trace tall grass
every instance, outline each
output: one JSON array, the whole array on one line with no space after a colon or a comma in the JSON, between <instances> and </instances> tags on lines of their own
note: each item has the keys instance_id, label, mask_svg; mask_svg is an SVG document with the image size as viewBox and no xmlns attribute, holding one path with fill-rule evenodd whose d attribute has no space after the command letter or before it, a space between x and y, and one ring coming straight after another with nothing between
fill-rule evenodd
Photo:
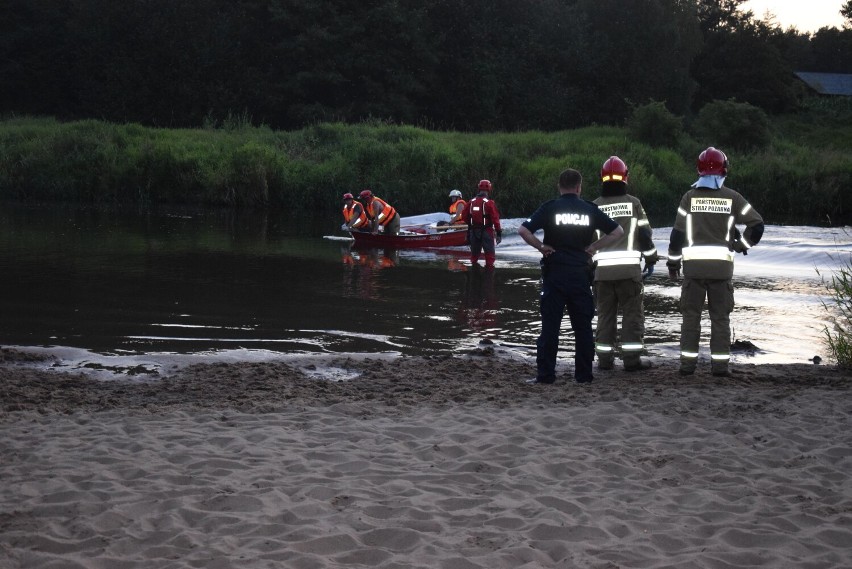
<instances>
[{"instance_id":1,"label":"tall grass","mask_svg":"<svg viewBox=\"0 0 852 569\"><path fill-rule=\"evenodd\" d=\"M832 326L824 327L824 336L832 359L841 367L852 370L852 264L848 264L833 273L830 281L825 283L828 291L829 302L824 302L825 307L831 315Z\"/></svg>"},{"instance_id":2,"label":"tall grass","mask_svg":"<svg viewBox=\"0 0 852 569\"><path fill-rule=\"evenodd\" d=\"M336 213L342 193L368 188L392 203L404 216L446 209L450 189L457 188L469 197L481 178L491 179L502 215L515 217L529 215L542 201L555 197L557 176L566 166L580 170L585 177L583 198L597 198L599 166L612 154L620 155L630 166L630 191L643 201L655 226L671 225L680 196L695 179L695 156L713 141L696 141L685 137L679 149L655 148L630 138L625 128L599 126L561 132L469 133L435 131L374 121L359 124L323 123L288 132L252 126L250 120L232 120L218 128L158 129L96 121L61 123L51 119L23 117L0 120L0 199L151 205L169 203L250 207L305 207ZM812 125L806 138L788 122L779 130L769 149L741 155L729 153L732 165L728 184L742 192L769 221L845 222L852 220L849 188L852 184L852 156L840 150L816 146ZM835 132L832 140L844 140L844 134ZM834 130L852 131L834 124Z\"/></svg>"}]
</instances>

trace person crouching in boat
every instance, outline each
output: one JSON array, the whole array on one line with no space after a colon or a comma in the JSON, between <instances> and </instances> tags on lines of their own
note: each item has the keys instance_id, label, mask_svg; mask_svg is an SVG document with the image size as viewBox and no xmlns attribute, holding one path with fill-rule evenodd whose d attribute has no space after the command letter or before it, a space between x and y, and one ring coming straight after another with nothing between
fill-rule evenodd
<instances>
[{"instance_id":1,"label":"person crouching in boat","mask_svg":"<svg viewBox=\"0 0 852 569\"><path fill-rule=\"evenodd\" d=\"M358 199L363 205L370 223L370 227L373 234L378 233L380 226L386 235L398 235L400 230L400 216L392 206L383 200L373 195L370 189L366 189L361 192Z\"/></svg>"},{"instance_id":2,"label":"person crouching in boat","mask_svg":"<svg viewBox=\"0 0 852 569\"><path fill-rule=\"evenodd\" d=\"M344 223L341 228L344 231L365 231L369 230L370 224L363 205L354 199L353 193L345 193L343 196L343 212Z\"/></svg>"}]
</instances>

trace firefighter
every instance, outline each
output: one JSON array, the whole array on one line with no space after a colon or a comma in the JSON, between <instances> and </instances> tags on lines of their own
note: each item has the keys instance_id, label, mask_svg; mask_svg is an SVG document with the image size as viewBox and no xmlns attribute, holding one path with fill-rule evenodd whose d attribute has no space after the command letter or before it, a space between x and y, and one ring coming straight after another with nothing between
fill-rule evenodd
<instances>
[{"instance_id":1,"label":"firefighter","mask_svg":"<svg viewBox=\"0 0 852 569\"><path fill-rule=\"evenodd\" d=\"M634 371L650 367L650 363L640 357L644 348L643 273L650 274L659 258L652 237L652 229L640 200L628 193L628 167L618 156L612 156L604 162L601 171L601 196L593 201L600 209L620 224L625 234L613 244L600 250L592 259L596 266L594 287L597 312L597 323L595 349L598 360L598 368L604 370L613 369L616 343L618 311L622 310L621 356L625 370ZM645 270L640 266L643 256L645 261Z\"/></svg>"},{"instance_id":2,"label":"firefighter","mask_svg":"<svg viewBox=\"0 0 852 569\"><path fill-rule=\"evenodd\" d=\"M372 233L377 233L381 227L385 235L398 235L400 230L400 216L392 206L380 198L374 196L371 190L366 189L359 193L359 200L364 206L370 225Z\"/></svg>"},{"instance_id":3,"label":"firefighter","mask_svg":"<svg viewBox=\"0 0 852 569\"><path fill-rule=\"evenodd\" d=\"M451 217L448 225L464 225L465 223L463 216L464 210L466 209L467 203L462 197L462 193L457 189L453 189L449 194L449 198L453 201L449 207L449 213Z\"/></svg>"},{"instance_id":4,"label":"firefighter","mask_svg":"<svg viewBox=\"0 0 852 569\"><path fill-rule=\"evenodd\" d=\"M493 268L496 256L495 251L496 245L502 242L502 232L499 213L496 204L490 197L493 187L489 180L483 178L478 185L478 193L470 202L463 212L462 217L468 228L472 265L478 264L480 254L484 251L485 263L485 268Z\"/></svg>"},{"instance_id":5,"label":"firefighter","mask_svg":"<svg viewBox=\"0 0 852 569\"><path fill-rule=\"evenodd\" d=\"M589 383L593 380L594 340L592 325L594 302L591 290L591 256L618 241L624 233L620 225L600 210L595 204L581 199L582 177L576 170L568 169L561 173L558 186L560 197L541 205L531 217L522 223L518 233L525 242L541 252L542 286L540 296L541 332L537 342L537 377L526 381L532 384L554 384L560 328L564 312L567 310L575 337L575 380L579 383ZM544 229L542 242L536 237L535 232ZM604 236L595 241L595 231L600 231Z\"/></svg>"},{"instance_id":6,"label":"firefighter","mask_svg":"<svg viewBox=\"0 0 852 569\"><path fill-rule=\"evenodd\" d=\"M734 253L747 254L748 250L759 242L764 232L764 224L761 216L742 195L724 185L729 166L726 154L713 147L709 147L699 154L697 163L698 179L681 200L670 238L667 266L671 280L677 280L683 268L680 302L682 317L680 348L680 374L689 376L695 372L699 354L700 320L706 298L711 325L710 338L711 372L714 376L727 376L729 372L730 346L730 315L734 306L734 291L732 282ZM746 225L741 235L736 225Z\"/></svg>"},{"instance_id":7,"label":"firefighter","mask_svg":"<svg viewBox=\"0 0 852 569\"><path fill-rule=\"evenodd\" d=\"M343 212L344 223L341 228L344 231L361 231L369 229L368 219L362 204L355 200L353 194L349 193L345 193L342 198L343 200Z\"/></svg>"}]
</instances>

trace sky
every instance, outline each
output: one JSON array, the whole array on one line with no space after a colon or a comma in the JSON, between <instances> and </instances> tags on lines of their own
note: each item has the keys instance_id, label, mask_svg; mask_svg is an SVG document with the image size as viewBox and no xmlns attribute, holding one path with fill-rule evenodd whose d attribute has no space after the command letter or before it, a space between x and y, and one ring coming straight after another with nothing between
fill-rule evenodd
<instances>
[{"instance_id":1,"label":"sky","mask_svg":"<svg viewBox=\"0 0 852 569\"><path fill-rule=\"evenodd\" d=\"M767 9L775 15L775 20L784 30L793 25L801 32L814 32L825 26L830 26L841 28L844 20L839 11L845 0L749 0L740 6L740 10L750 10L754 12L756 19L763 20Z\"/></svg>"}]
</instances>

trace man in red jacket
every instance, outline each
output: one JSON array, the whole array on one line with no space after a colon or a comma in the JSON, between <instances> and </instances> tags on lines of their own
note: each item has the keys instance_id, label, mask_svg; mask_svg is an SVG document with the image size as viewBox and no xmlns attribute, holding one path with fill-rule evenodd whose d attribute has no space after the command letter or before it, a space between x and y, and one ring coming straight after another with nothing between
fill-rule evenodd
<instances>
[{"instance_id":1,"label":"man in red jacket","mask_svg":"<svg viewBox=\"0 0 852 569\"><path fill-rule=\"evenodd\" d=\"M478 183L478 194L472 199L464 210L463 215L464 222L468 225L468 230L471 254L471 264L477 266L480 254L484 251L486 268L493 268L496 256L495 251L496 245L502 241L502 233L499 213L495 202L491 199L490 194L493 188L490 180L484 179Z\"/></svg>"}]
</instances>

